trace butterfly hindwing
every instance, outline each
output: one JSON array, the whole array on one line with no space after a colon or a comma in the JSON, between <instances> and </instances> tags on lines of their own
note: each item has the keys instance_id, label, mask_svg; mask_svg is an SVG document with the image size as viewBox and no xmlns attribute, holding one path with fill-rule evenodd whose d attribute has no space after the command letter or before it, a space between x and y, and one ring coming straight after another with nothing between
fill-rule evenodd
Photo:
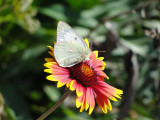
<instances>
[{"instance_id":1,"label":"butterfly hindwing","mask_svg":"<svg viewBox=\"0 0 160 120\"><path fill-rule=\"evenodd\" d=\"M63 67L69 67L74 65L84 60L85 60L88 55L88 50L86 49L81 45L73 41L62 41L64 42L59 42L55 44L54 50L54 54L56 59L57 62L58 60L58 64Z\"/></svg>"}]
</instances>

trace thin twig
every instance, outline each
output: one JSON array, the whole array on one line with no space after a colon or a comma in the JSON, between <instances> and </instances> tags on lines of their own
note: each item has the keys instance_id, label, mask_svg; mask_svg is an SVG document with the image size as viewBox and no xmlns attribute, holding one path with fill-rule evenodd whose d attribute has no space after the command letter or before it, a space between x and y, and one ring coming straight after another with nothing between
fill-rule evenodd
<instances>
[{"instance_id":1,"label":"thin twig","mask_svg":"<svg viewBox=\"0 0 160 120\"><path fill-rule=\"evenodd\" d=\"M67 97L68 96L70 95L72 91L68 90L57 103L46 112L36 120L43 120L44 119L54 111L57 107L61 105L61 104Z\"/></svg>"},{"instance_id":2,"label":"thin twig","mask_svg":"<svg viewBox=\"0 0 160 120\"><path fill-rule=\"evenodd\" d=\"M150 1L143 3L140 4L134 8L132 8L132 9L121 13L113 16L104 18L99 20L99 22L95 27L91 29L87 36L87 38L90 38L92 32L94 32L100 25L105 23L107 21L118 17L122 16L126 14L133 13L131 12L139 10L148 6L152 3L157 1L159 0L150 0Z\"/></svg>"},{"instance_id":3,"label":"thin twig","mask_svg":"<svg viewBox=\"0 0 160 120\"><path fill-rule=\"evenodd\" d=\"M158 120L159 117L160 119L160 113L159 115L160 110L160 106L159 108L160 102L160 94L159 96L160 90L159 82L160 80L160 45L157 51L158 65L157 64L158 68L158 76L156 80L156 82L155 89L157 98L156 101L157 117L156 115L157 119ZM160 44L160 41L159 42Z\"/></svg>"},{"instance_id":4,"label":"thin twig","mask_svg":"<svg viewBox=\"0 0 160 120\"><path fill-rule=\"evenodd\" d=\"M134 97L136 93L136 88L138 77L139 72L139 68L137 58L135 53L131 50L130 49L128 53L126 53L125 58L125 68L128 75L126 82L126 87L124 92L125 92L124 96L123 97L123 101L121 105L122 105L120 109L119 115L117 119L118 120L123 120L127 114L134 99Z\"/></svg>"}]
</instances>

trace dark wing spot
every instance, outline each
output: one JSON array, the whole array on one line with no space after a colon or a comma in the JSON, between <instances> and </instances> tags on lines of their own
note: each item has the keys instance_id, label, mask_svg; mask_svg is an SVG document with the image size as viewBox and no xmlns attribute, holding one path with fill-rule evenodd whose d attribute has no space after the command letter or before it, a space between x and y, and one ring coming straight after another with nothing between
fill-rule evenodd
<instances>
[{"instance_id":1,"label":"dark wing spot","mask_svg":"<svg viewBox=\"0 0 160 120\"><path fill-rule=\"evenodd\" d=\"M77 40L77 37L75 37L75 40Z\"/></svg>"}]
</instances>

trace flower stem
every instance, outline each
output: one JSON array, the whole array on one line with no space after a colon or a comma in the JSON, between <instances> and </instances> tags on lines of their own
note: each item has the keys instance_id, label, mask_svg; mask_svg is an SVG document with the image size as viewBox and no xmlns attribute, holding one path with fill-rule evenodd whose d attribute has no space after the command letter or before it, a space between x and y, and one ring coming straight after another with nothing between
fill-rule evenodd
<instances>
[{"instance_id":1,"label":"flower stem","mask_svg":"<svg viewBox=\"0 0 160 120\"><path fill-rule=\"evenodd\" d=\"M56 104L47 111L41 116L36 120L43 120L44 119L54 111L57 107L61 105L61 104L67 97L68 96L70 95L72 91L68 90Z\"/></svg>"}]
</instances>

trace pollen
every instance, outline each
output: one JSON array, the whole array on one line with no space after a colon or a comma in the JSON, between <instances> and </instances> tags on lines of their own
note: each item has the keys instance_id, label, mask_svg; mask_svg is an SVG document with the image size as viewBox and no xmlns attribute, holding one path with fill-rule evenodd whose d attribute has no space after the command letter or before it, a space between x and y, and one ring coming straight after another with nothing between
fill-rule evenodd
<instances>
[{"instance_id":1,"label":"pollen","mask_svg":"<svg viewBox=\"0 0 160 120\"><path fill-rule=\"evenodd\" d=\"M79 83L85 87L87 87L95 85L97 82L96 83L97 79L97 74L95 70L94 72L94 69L89 65L87 61L83 62L82 62L70 68L69 73L70 71L70 78L74 79Z\"/></svg>"},{"instance_id":2,"label":"pollen","mask_svg":"<svg viewBox=\"0 0 160 120\"><path fill-rule=\"evenodd\" d=\"M82 72L85 76L89 76L87 77L93 76L94 73L90 66L89 66L85 64L84 65L80 65L82 66L80 67Z\"/></svg>"}]
</instances>

